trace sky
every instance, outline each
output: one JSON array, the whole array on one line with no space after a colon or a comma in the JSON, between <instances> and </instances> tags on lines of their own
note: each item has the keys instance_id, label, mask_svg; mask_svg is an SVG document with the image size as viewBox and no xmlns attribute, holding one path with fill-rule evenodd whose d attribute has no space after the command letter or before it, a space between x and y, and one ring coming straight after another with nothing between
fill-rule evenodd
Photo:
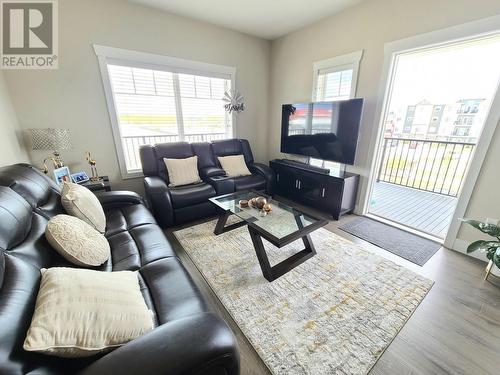
<instances>
[{"instance_id":1,"label":"sky","mask_svg":"<svg viewBox=\"0 0 500 375\"><path fill-rule=\"evenodd\" d=\"M460 99L471 98L483 98L491 100L497 88L500 77L500 35L488 39L472 42L464 42L458 45L400 55L397 61L394 84L390 104L390 111L402 110L405 114L407 106L415 104L425 99L434 104L445 104L452 103Z\"/></svg>"}]
</instances>

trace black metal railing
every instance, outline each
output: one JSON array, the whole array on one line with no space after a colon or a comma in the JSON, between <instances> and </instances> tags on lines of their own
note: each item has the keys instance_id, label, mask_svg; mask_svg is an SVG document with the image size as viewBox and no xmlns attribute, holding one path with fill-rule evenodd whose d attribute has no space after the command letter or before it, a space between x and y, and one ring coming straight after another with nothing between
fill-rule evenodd
<instances>
[{"instance_id":1,"label":"black metal railing","mask_svg":"<svg viewBox=\"0 0 500 375\"><path fill-rule=\"evenodd\" d=\"M467 143L440 141L403 139L399 138L385 138L382 157L377 180L445 195L456 197L460 191L475 147L475 143Z\"/></svg>"},{"instance_id":2,"label":"black metal railing","mask_svg":"<svg viewBox=\"0 0 500 375\"><path fill-rule=\"evenodd\" d=\"M139 153L140 145L176 142L180 141L179 135L145 135L143 136L123 136L122 139L123 150L126 164L128 170L142 170ZM185 134L183 140L187 142L203 142L221 139L223 139L227 137L226 133L205 133L203 134Z\"/></svg>"}]
</instances>

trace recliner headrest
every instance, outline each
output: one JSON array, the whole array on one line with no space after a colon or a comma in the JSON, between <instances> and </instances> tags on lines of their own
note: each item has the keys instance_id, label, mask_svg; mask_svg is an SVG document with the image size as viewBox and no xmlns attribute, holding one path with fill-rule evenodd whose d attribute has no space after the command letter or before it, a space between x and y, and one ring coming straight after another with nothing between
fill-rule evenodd
<instances>
[{"instance_id":1,"label":"recliner headrest","mask_svg":"<svg viewBox=\"0 0 500 375\"><path fill-rule=\"evenodd\" d=\"M20 243L26 238L30 231L33 212L31 207L25 199L15 192L7 187L0 186L0 248L4 250L8 250L14 247Z\"/></svg>"},{"instance_id":2,"label":"recliner headrest","mask_svg":"<svg viewBox=\"0 0 500 375\"><path fill-rule=\"evenodd\" d=\"M45 217L50 217L63 211L60 201L60 187L52 180L34 167L28 164L15 164L0 168L0 186L10 187L14 191L22 197L35 209L40 208L40 211L46 213Z\"/></svg>"}]
</instances>

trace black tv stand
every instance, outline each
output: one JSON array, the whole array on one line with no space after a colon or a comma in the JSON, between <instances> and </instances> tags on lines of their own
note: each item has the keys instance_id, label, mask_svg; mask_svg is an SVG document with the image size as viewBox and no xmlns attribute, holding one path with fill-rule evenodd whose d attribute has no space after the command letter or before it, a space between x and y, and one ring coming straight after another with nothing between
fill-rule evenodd
<instances>
[{"instance_id":1,"label":"black tv stand","mask_svg":"<svg viewBox=\"0 0 500 375\"><path fill-rule=\"evenodd\" d=\"M307 164L290 160L277 159L270 162L270 165L276 174L276 179L277 183L276 190L277 194L304 204L330 213L334 219L338 220L341 215L350 212L354 210L359 180L359 175L346 172L337 173L328 171L325 173L323 168L314 167Z\"/></svg>"}]
</instances>

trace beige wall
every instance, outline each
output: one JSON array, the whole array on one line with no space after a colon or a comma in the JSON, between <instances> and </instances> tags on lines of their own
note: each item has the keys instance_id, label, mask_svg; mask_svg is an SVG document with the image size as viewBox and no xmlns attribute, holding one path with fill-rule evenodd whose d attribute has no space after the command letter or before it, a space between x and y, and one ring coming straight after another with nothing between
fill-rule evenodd
<instances>
[{"instance_id":1,"label":"beige wall","mask_svg":"<svg viewBox=\"0 0 500 375\"><path fill-rule=\"evenodd\" d=\"M358 80L357 96L365 98L365 105L359 147L355 166L349 169L362 175L362 188L359 195L364 194L372 156L367 151L375 135L374 128L374 119L384 58L384 44L393 41L477 19L500 14L500 2L496 0L421 0L417 1L403 0L371 0L349 8L343 12L273 41L271 51L271 81L269 127L269 158L281 157L279 150L281 103L310 100L312 91L312 75L313 62L364 49ZM470 204L467 215L478 217L493 217L500 218L500 197L493 193L500 182L495 161L500 160L500 132L497 131ZM461 230L460 237L466 240L473 240L475 233L468 230Z\"/></svg>"},{"instance_id":2,"label":"beige wall","mask_svg":"<svg viewBox=\"0 0 500 375\"><path fill-rule=\"evenodd\" d=\"M28 162L28 157L23 145L21 133L21 129L18 122L17 116L14 110L12 103L5 80L3 72L0 71L0 166L8 165L13 163L22 162Z\"/></svg>"},{"instance_id":3,"label":"beige wall","mask_svg":"<svg viewBox=\"0 0 500 375\"><path fill-rule=\"evenodd\" d=\"M236 117L236 135L250 140L257 160L263 161L267 160L266 146L270 43L264 40L219 27L118 0L59 0L59 69L52 71L7 71L6 77L21 126L25 129L37 127L71 128L74 150L62 152L62 156L72 171L88 170L83 154L88 149L97 161L99 173L109 175L115 188L129 188L140 192L142 188L142 179L121 180L115 148L97 60L91 45L98 44L236 67L236 85L245 97L247 109ZM44 158L45 152L32 153L33 161L38 162Z\"/></svg>"}]
</instances>

